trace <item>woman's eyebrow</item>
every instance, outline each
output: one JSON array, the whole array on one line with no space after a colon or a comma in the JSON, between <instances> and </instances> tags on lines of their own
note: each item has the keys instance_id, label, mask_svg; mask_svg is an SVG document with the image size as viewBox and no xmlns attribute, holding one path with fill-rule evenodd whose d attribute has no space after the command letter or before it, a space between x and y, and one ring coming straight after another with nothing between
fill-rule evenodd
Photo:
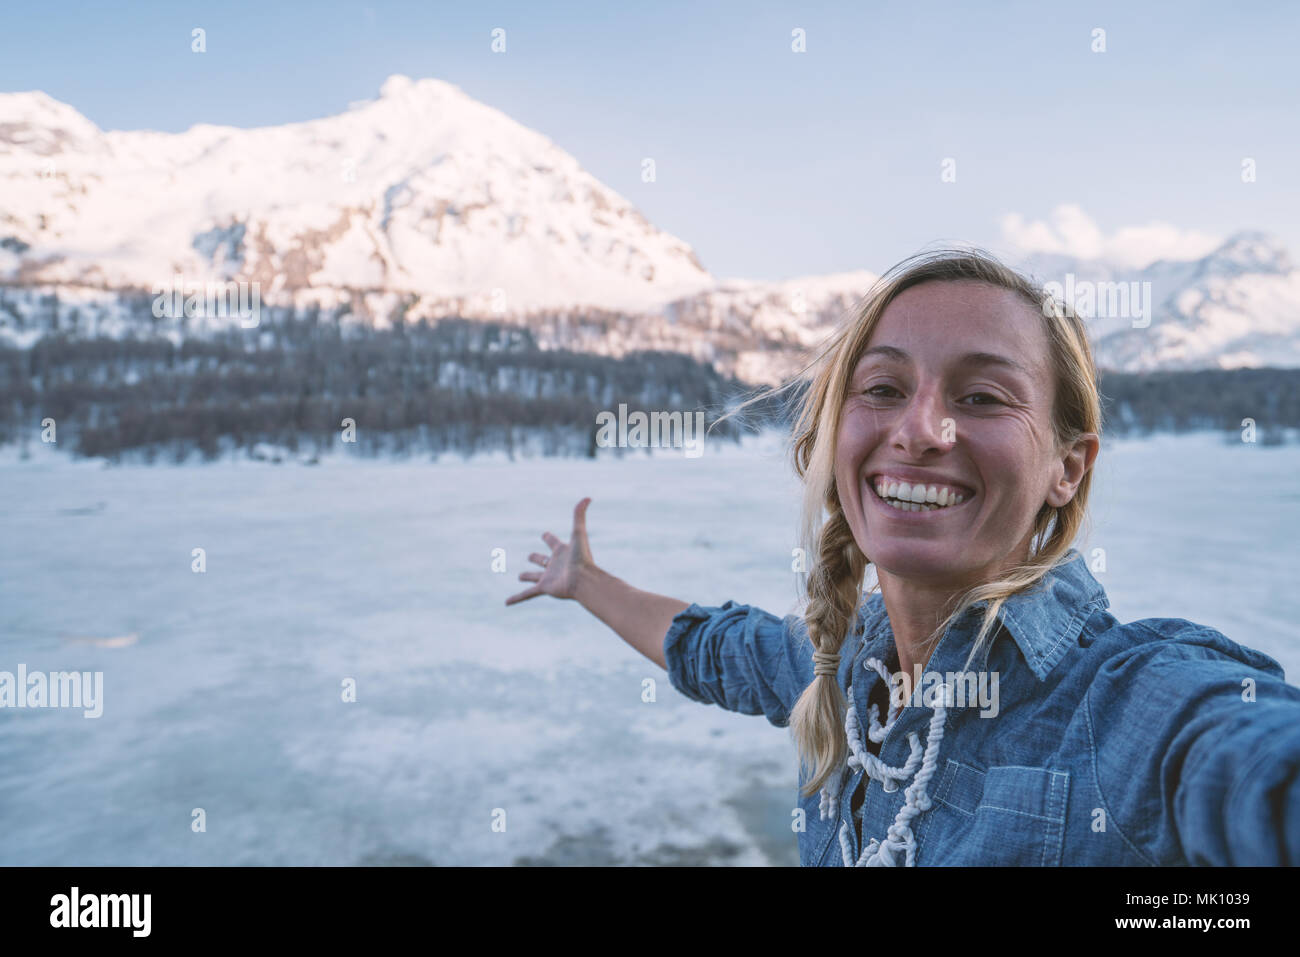
<instances>
[{"instance_id":1,"label":"woman's eyebrow","mask_svg":"<svg viewBox=\"0 0 1300 957\"><path fill-rule=\"evenodd\" d=\"M1020 363L1008 357L997 354L985 352L976 352L966 354L958 359L956 365L994 365L1008 368L1021 373L1026 376L1032 378L1032 374Z\"/></svg>"},{"instance_id":2,"label":"woman's eyebrow","mask_svg":"<svg viewBox=\"0 0 1300 957\"><path fill-rule=\"evenodd\" d=\"M954 364L967 366L980 365L994 365L1014 370L1032 378L1032 374L1020 363L1008 357L988 352L972 352L959 357ZM865 350L862 355L862 360L874 355L901 362L912 362L912 357L906 351L892 346L878 345Z\"/></svg>"},{"instance_id":3,"label":"woman's eyebrow","mask_svg":"<svg viewBox=\"0 0 1300 957\"><path fill-rule=\"evenodd\" d=\"M902 362L907 362L911 360L910 355L904 351L895 347L882 345L872 347L865 350L860 358L860 361L874 355L879 355L885 358L891 359Z\"/></svg>"}]
</instances>

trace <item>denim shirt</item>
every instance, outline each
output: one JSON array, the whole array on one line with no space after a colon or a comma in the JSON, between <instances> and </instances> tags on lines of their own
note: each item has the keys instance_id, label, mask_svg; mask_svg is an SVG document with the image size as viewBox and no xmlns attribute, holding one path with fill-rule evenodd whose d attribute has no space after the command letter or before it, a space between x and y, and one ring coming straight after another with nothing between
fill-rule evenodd
<instances>
[{"instance_id":1,"label":"denim shirt","mask_svg":"<svg viewBox=\"0 0 1300 957\"><path fill-rule=\"evenodd\" d=\"M868 698L899 665L890 624L878 591L861 602L855 626L843 645L837 679L862 742L873 724L887 729L875 755L841 764L828 787L799 801L791 813L802 866L874 864L957 865L1300 865L1300 689L1287 684L1276 660L1233 642L1212 628L1181 619L1146 619L1122 624L1108 612L1109 599L1074 548L1038 584L1004 602L992 640L970 666L991 694L986 699L925 696L947 673L962 673L984 606L980 602L948 627L927 663L918 691L891 722ZM803 621L728 601L718 608L692 604L674 618L662 645L671 683L687 697L788 727L790 711L813 677L812 650ZM852 798L866 777L858 825Z\"/></svg>"}]
</instances>

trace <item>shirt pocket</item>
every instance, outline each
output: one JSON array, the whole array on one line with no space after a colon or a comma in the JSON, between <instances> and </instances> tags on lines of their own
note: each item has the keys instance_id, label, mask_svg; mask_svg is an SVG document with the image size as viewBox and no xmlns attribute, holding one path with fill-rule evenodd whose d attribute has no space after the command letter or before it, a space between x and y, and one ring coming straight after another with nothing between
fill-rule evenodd
<instances>
[{"instance_id":1,"label":"shirt pocket","mask_svg":"<svg viewBox=\"0 0 1300 957\"><path fill-rule=\"evenodd\" d=\"M1048 768L1010 765L989 767L985 772L949 758L934 794L933 806L926 816L935 815L919 837L918 863L941 865L984 866L1057 866L1061 865L1070 772Z\"/></svg>"},{"instance_id":2,"label":"shirt pocket","mask_svg":"<svg viewBox=\"0 0 1300 957\"><path fill-rule=\"evenodd\" d=\"M818 866L834 866L841 863L841 854L837 837L840 824L838 818L824 821L820 819L820 791L808 797L799 796L799 805L804 811L804 832L798 835L798 846L801 867ZM829 856L834 853L834 860Z\"/></svg>"}]
</instances>

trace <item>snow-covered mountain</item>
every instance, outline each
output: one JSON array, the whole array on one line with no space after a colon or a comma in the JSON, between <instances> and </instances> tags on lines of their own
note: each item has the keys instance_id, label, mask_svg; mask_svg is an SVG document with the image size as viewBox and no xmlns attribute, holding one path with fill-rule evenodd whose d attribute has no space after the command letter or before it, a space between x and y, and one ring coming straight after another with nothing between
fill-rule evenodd
<instances>
[{"instance_id":1,"label":"snow-covered mountain","mask_svg":"<svg viewBox=\"0 0 1300 957\"><path fill-rule=\"evenodd\" d=\"M770 282L735 279L723 281L713 288L670 304L664 311L671 327L687 331L701 345L691 350L697 358L708 359L725 372L748 382L776 383L794 373L868 291L879 276L866 270Z\"/></svg>"},{"instance_id":2,"label":"snow-covered mountain","mask_svg":"<svg viewBox=\"0 0 1300 957\"><path fill-rule=\"evenodd\" d=\"M0 340L27 345L52 327L112 336L147 325L153 333L192 334L223 320L149 321L152 290L175 283L245 282L258 287L263 305L342 311L377 324L451 315L527 324L541 344L618 355L637 349L671 349L713 362L722 372L754 382L775 382L792 373L870 288L877 275L863 271L772 282L715 279L700 263L689 244L654 227L628 201L596 180L556 144L442 81L393 76L377 98L325 119L255 130L199 125L183 133L102 131L73 108L38 92L0 94ZM1300 272L1276 238L1250 231L1236 235L1204 258L1125 270L1101 262L1042 256L1017 262L1041 280L1097 291L1089 324L1100 366L1124 370L1300 364ZM1115 311L1116 283L1133 292L1132 302ZM1149 292L1150 315L1135 315Z\"/></svg>"},{"instance_id":3,"label":"snow-covered mountain","mask_svg":"<svg viewBox=\"0 0 1300 957\"><path fill-rule=\"evenodd\" d=\"M1127 371L1274 366L1300 367L1300 273L1281 241L1259 231L1243 231L1228 238L1221 246L1202 258L1184 261L1157 261L1140 270L1120 269L1104 262L1040 256L1021 264L1042 281L1077 289L1074 299L1086 316L1099 367ZM1082 288L1092 297L1092 304L1076 293ZM1142 302L1150 305L1150 315L1142 314Z\"/></svg>"},{"instance_id":4,"label":"snow-covered mountain","mask_svg":"<svg viewBox=\"0 0 1300 957\"><path fill-rule=\"evenodd\" d=\"M328 303L341 290L417 297L407 314L518 315L577 304L643 311L715 284L688 244L654 227L625 199L599 182L553 142L440 80L393 76L376 100L357 104L341 115L277 127L246 129L200 125L180 134L102 131L75 110L39 92L0 94L0 279L12 282L148 289L180 273L188 282L233 279L260 282L263 299L282 293Z\"/></svg>"}]
</instances>

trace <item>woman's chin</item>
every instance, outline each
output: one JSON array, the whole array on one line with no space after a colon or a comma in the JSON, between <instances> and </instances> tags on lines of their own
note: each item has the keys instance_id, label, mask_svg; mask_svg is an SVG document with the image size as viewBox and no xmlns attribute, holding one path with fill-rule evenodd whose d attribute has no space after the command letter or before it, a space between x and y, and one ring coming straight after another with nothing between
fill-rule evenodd
<instances>
[{"instance_id":1,"label":"woman's chin","mask_svg":"<svg viewBox=\"0 0 1300 957\"><path fill-rule=\"evenodd\" d=\"M950 542L910 541L876 543L875 547L864 550L876 567L892 577L922 581L935 581L965 579L971 571L969 560Z\"/></svg>"}]
</instances>

